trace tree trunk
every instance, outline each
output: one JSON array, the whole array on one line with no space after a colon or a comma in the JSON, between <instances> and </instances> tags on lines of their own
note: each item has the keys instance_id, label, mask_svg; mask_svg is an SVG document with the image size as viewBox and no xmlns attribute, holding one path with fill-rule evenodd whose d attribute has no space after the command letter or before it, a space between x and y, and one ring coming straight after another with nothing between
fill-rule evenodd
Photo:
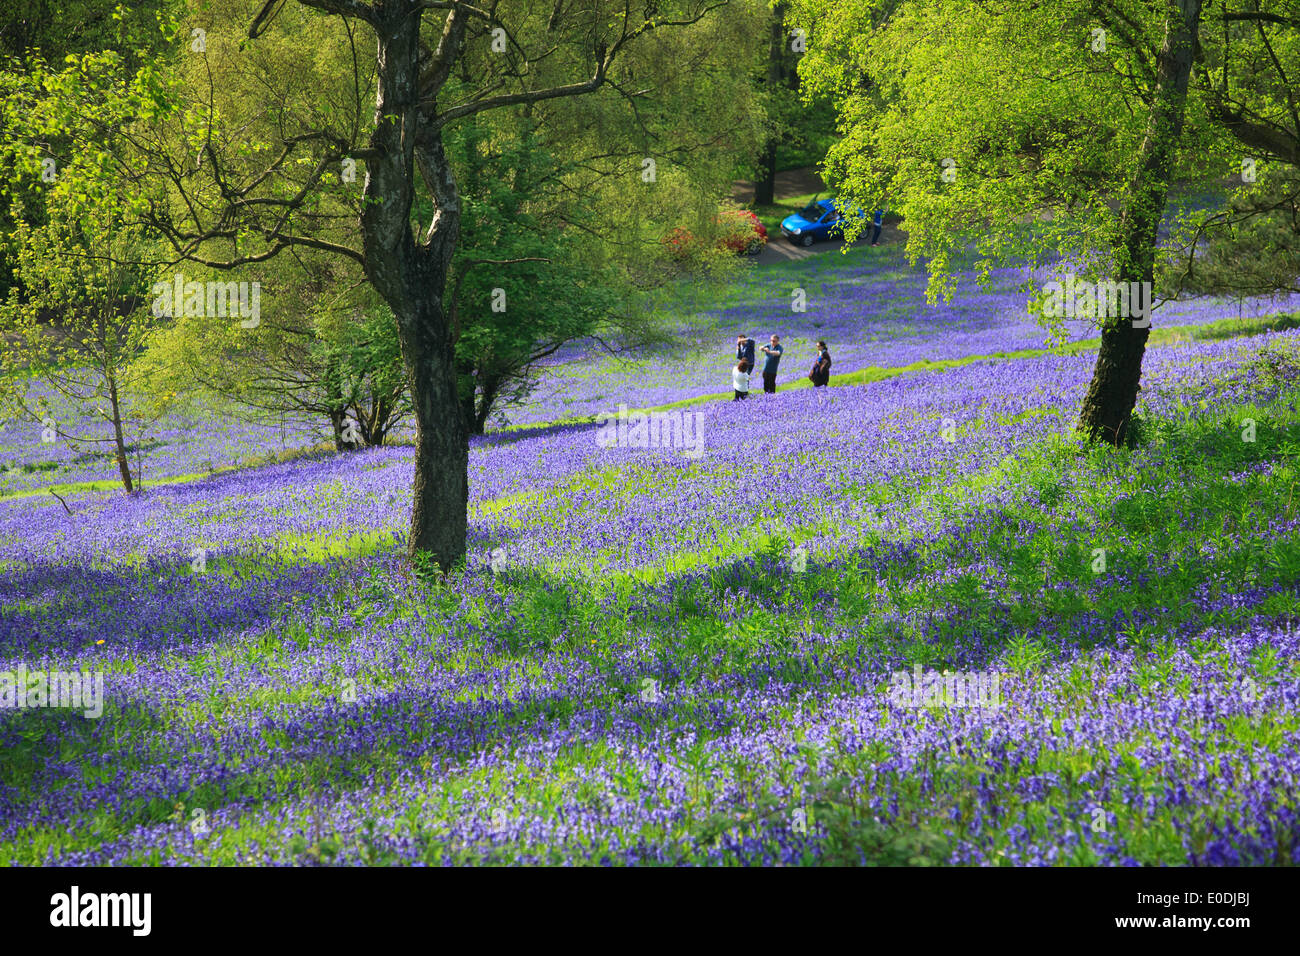
<instances>
[{"instance_id":1,"label":"tree trunk","mask_svg":"<svg viewBox=\"0 0 1300 956\"><path fill-rule=\"evenodd\" d=\"M465 558L467 533L469 436L466 419L463 413L460 383L439 302L427 304L434 314L402 325L411 332L403 335L403 351L408 357L416 432L414 502L408 551L414 561L421 552L448 572Z\"/></svg>"},{"instance_id":2,"label":"tree trunk","mask_svg":"<svg viewBox=\"0 0 1300 956\"><path fill-rule=\"evenodd\" d=\"M120 476L126 493L132 494L135 490L129 465L121 420L120 405L115 376L110 374L108 380L111 417L111 422L113 429L115 456L119 469Z\"/></svg>"},{"instance_id":3,"label":"tree trunk","mask_svg":"<svg viewBox=\"0 0 1300 956\"><path fill-rule=\"evenodd\" d=\"M403 359L408 375L416 428L416 446L412 517L408 547L412 562L433 561L446 573L464 561L466 549L468 492L468 436L455 360L455 342L442 301L459 231L461 212L458 187L444 148L433 99L421 97L421 67L435 90L448 76L465 39L466 19L458 10L449 14L434 57L420 61L420 0L393 0L375 7L378 40L376 118L367 158L361 225L366 276L396 315ZM416 170L432 194L436 210L424 236L418 240L412 233L411 215Z\"/></svg>"},{"instance_id":4,"label":"tree trunk","mask_svg":"<svg viewBox=\"0 0 1300 956\"><path fill-rule=\"evenodd\" d=\"M1149 109L1148 125L1120 218L1114 245L1114 257L1119 282L1153 282L1157 231L1165 210L1173 158L1182 133L1188 84L1198 35L1201 0L1169 0L1165 37L1157 58L1157 82ZM1090 440L1119 445L1126 440L1139 386L1143 356L1150 328L1134 328L1131 318L1119 317L1104 324L1095 371L1081 410L1078 427Z\"/></svg>"},{"instance_id":5,"label":"tree trunk","mask_svg":"<svg viewBox=\"0 0 1300 956\"><path fill-rule=\"evenodd\" d=\"M339 452L348 450L350 446L343 440L343 432L345 416L342 411L334 410L329 412L330 421L335 444L335 450Z\"/></svg>"},{"instance_id":6,"label":"tree trunk","mask_svg":"<svg viewBox=\"0 0 1300 956\"><path fill-rule=\"evenodd\" d=\"M772 206L775 201L775 184L777 155L777 142L774 136L765 149L760 159L760 169L756 180L753 203L757 206Z\"/></svg>"},{"instance_id":7,"label":"tree trunk","mask_svg":"<svg viewBox=\"0 0 1300 956\"><path fill-rule=\"evenodd\" d=\"M784 14L783 5L778 4L773 11L769 34L769 48L767 62L767 89L775 93L781 86L783 79L783 68L785 37L783 20ZM755 183L754 205L772 205L775 200L775 182L778 144L780 137L775 132L770 136L760 160L760 168Z\"/></svg>"},{"instance_id":8,"label":"tree trunk","mask_svg":"<svg viewBox=\"0 0 1300 956\"><path fill-rule=\"evenodd\" d=\"M385 395L372 393L371 402L371 409L367 424L363 432L363 437L368 446L375 447L383 447L389 428L394 408Z\"/></svg>"},{"instance_id":9,"label":"tree trunk","mask_svg":"<svg viewBox=\"0 0 1300 956\"><path fill-rule=\"evenodd\" d=\"M472 434L481 436L485 433L486 423L494 408L498 397L502 380L491 376L486 376L481 379L479 386L481 393L478 398L477 405L471 404L468 410L471 416Z\"/></svg>"},{"instance_id":10,"label":"tree trunk","mask_svg":"<svg viewBox=\"0 0 1300 956\"><path fill-rule=\"evenodd\" d=\"M1081 411L1079 427L1091 441L1102 441L1119 447L1127 438L1138 391L1145 347L1149 334L1149 328L1133 329L1130 323L1104 327L1092 381Z\"/></svg>"}]
</instances>

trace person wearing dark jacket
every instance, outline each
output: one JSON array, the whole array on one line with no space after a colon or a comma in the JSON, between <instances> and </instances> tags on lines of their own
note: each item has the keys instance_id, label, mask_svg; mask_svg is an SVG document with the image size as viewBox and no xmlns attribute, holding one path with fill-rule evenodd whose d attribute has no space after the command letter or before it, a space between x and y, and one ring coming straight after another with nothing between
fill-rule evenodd
<instances>
[{"instance_id":1,"label":"person wearing dark jacket","mask_svg":"<svg viewBox=\"0 0 1300 956\"><path fill-rule=\"evenodd\" d=\"M828 347L825 341L819 341L817 358L808 376L814 387L827 386L829 382L829 375L832 362Z\"/></svg>"},{"instance_id":2,"label":"person wearing dark jacket","mask_svg":"<svg viewBox=\"0 0 1300 956\"><path fill-rule=\"evenodd\" d=\"M754 339L750 338L743 334L737 335L737 343L736 358L738 362L743 361L747 363L750 369L755 368L756 350L756 344Z\"/></svg>"}]
</instances>

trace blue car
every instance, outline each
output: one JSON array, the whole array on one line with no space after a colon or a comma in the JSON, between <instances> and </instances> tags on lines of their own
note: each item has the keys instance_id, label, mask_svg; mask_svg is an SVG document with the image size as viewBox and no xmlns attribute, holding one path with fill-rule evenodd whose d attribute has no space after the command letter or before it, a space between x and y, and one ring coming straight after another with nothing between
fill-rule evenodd
<instances>
[{"instance_id":1,"label":"blue car","mask_svg":"<svg viewBox=\"0 0 1300 956\"><path fill-rule=\"evenodd\" d=\"M844 215L832 200L823 199L814 201L798 213L786 217L781 224L781 232L792 241L809 247L818 240L842 237L842 222ZM860 218L865 217L865 212L858 210L855 214Z\"/></svg>"}]
</instances>

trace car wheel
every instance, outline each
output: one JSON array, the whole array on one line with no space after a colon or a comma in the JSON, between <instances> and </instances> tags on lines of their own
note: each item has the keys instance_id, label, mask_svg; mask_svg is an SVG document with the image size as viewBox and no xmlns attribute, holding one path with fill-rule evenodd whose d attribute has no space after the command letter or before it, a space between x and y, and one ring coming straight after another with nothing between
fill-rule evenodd
<instances>
[{"instance_id":1,"label":"car wheel","mask_svg":"<svg viewBox=\"0 0 1300 956\"><path fill-rule=\"evenodd\" d=\"M800 240L800 244L805 247L810 247L814 242L814 237L811 235L803 235Z\"/></svg>"}]
</instances>

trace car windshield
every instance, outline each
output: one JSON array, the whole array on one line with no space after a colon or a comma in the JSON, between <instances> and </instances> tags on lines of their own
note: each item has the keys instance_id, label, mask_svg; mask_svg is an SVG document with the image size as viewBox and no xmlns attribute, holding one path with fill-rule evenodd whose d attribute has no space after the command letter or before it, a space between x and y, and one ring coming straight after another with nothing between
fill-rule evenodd
<instances>
[{"instance_id":1,"label":"car windshield","mask_svg":"<svg viewBox=\"0 0 1300 956\"><path fill-rule=\"evenodd\" d=\"M804 208L799 214L799 216L809 222L815 222L819 221L825 211L820 205L813 203Z\"/></svg>"}]
</instances>

